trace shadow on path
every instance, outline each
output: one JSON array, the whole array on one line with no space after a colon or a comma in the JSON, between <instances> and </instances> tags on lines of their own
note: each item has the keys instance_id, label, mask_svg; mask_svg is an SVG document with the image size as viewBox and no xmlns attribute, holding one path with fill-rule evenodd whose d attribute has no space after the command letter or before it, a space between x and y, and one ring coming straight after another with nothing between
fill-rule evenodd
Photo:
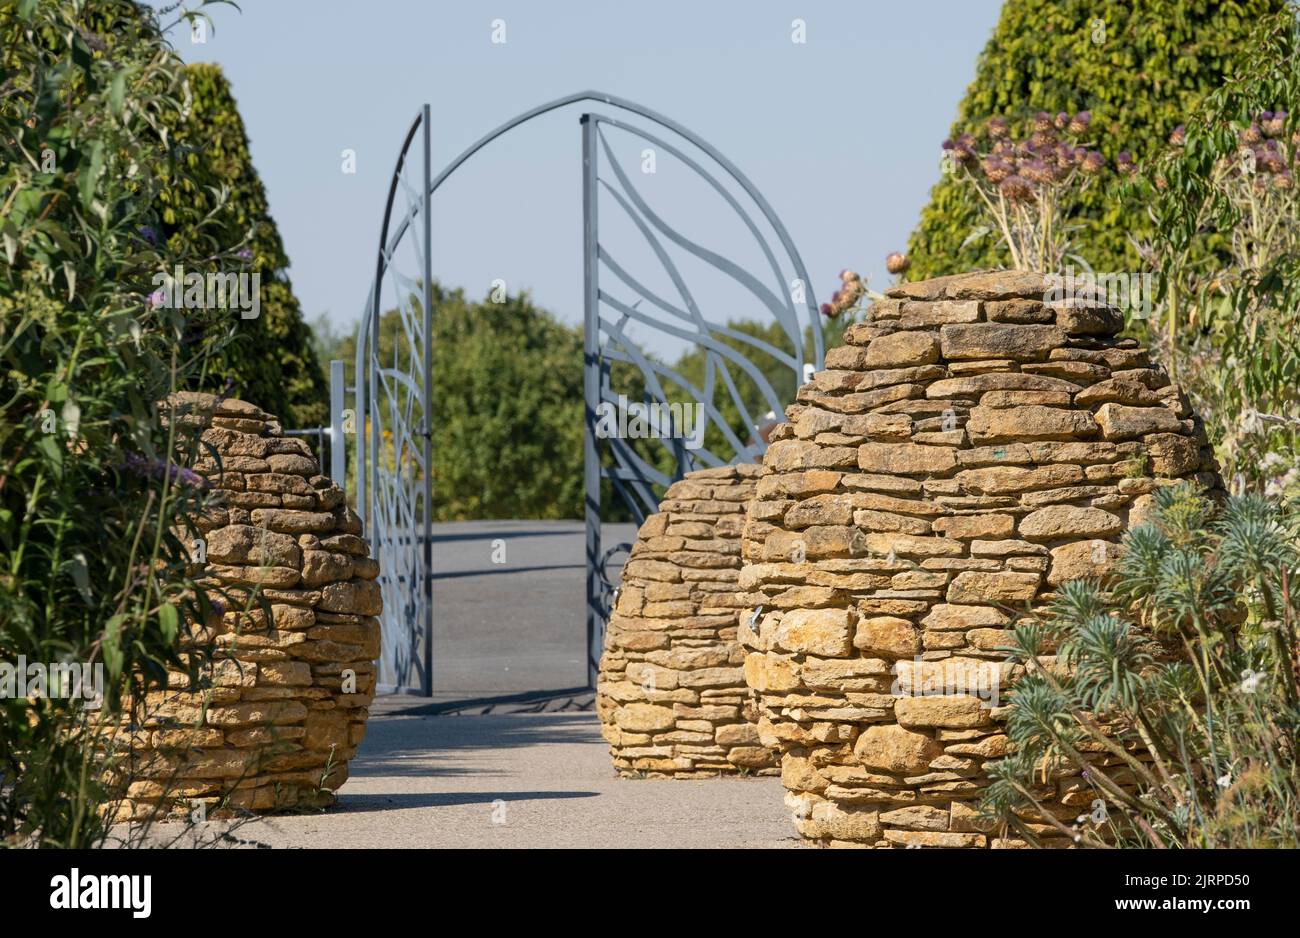
<instances>
[{"instance_id":1,"label":"shadow on path","mask_svg":"<svg viewBox=\"0 0 1300 938\"><path fill-rule=\"evenodd\" d=\"M524 801L568 799L597 797L599 793L594 791L539 791L423 792L413 792L349 795L345 789L340 792L338 801L331 813L358 813L416 808L457 806L463 805L492 804L499 801L513 803Z\"/></svg>"},{"instance_id":2,"label":"shadow on path","mask_svg":"<svg viewBox=\"0 0 1300 938\"><path fill-rule=\"evenodd\" d=\"M594 705L594 691L584 686L552 690L545 690L423 703L402 704L401 699L416 701L424 698L392 698L395 702L384 705L384 712L391 716L499 715L504 714L590 711Z\"/></svg>"},{"instance_id":3,"label":"shadow on path","mask_svg":"<svg viewBox=\"0 0 1300 938\"><path fill-rule=\"evenodd\" d=\"M424 777L496 774L481 765L473 767L471 753L481 750L496 752L513 749L529 749L550 744L603 745L598 723L590 713L540 713L521 720L517 714L466 717L395 714L371 722L357 756L349 766L352 778L381 777Z\"/></svg>"}]
</instances>

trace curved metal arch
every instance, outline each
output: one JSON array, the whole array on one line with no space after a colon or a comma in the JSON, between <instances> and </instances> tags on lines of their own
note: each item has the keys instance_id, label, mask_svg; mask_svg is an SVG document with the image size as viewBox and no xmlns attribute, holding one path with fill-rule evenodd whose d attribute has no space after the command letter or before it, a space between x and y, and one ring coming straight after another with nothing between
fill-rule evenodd
<instances>
[{"instance_id":1,"label":"curved metal arch","mask_svg":"<svg viewBox=\"0 0 1300 938\"><path fill-rule=\"evenodd\" d=\"M598 132L598 139L618 180L630 199L653 226L681 248L702 259L735 280L768 308L791 339L797 357L803 361L803 338L799 331L798 314L792 298L784 293L784 304L755 277L733 262L691 241L664 223L642 198L618 163L603 132ZM671 154L688 166L718 194L745 224L762 251L777 281L783 283L783 275L769 245L751 218L731 192L700 164L682 151L659 137L620 121L598 115L591 115L597 125L606 124L627 131ZM788 322L784 316L787 311L791 315Z\"/></svg>"},{"instance_id":2,"label":"curved metal arch","mask_svg":"<svg viewBox=\"0 0 1300 938\"><path fill-rule=\"evenodd\" d=\"M417 345L422 346L424 375L431 371L432 329L431 197L447 179L482 148L517 127L549 112L588 100L619 109L667 130L705 155L725 176L716 176L686 152L640 126L607 116L584 113L584 250L588 262L586 363L587 435L590 439L593 402L607 400L608 373L600 361L628 361L645 375L652 397L667 402L659 375L694 394L739 459L755 457L765 446L758 440L751 446L733 433L713 401L718 374L746 423L752 423L726 360L753 379L769 405L774 400L772 388L745 355L716 340L715 335L741 341L798 373L809 351L816 369L823 365L824 341L806 267L781 219L749 177L700 136L658 112L618 96L587 90L561 97L525 111L478 138L435 175L431 173L430 110L427 103L412 122L401 144L390 181L375 260L375 277L364 308L356 350L356 401L358 414L366 416L359 436L371 444L357 448L358 511L370 516L373 538L383 540L381 515L393 524L386 542L376 544L377 555L388 555L393 580L405 588L384 605L402 614L408 630L384 645L399 674L395 690L402 690L401 678L419 672L425 695L432 692L431 424L433 409L427 377L420 388L395 361L390 369L379 364L379 331L386 278L414 301L416 283L422 288L423 329L412 301L402 317L414 371ZM651 302L695 331L654 320L598 289L600 262L633 290L637 280L614 264L594 236L597 139L636 210L602 179L598 182L624 208L663 262L667 260L645 220L677 247L701 259L752 294L777 319L793 346L793 356L754 336L706 321L682 283L684 310L642 289ZM599 125L621 129L672 154L719 194L752 234L781 290L774 293L738 264L677 234L642 200L615 160ZM600 555L599 457L596 463L595 535L593 540L592 453L586 452L588 526L588 665L593 668L610 602L603 571L610 552ZM643 356L621 327L631 318L706 349L703 390L661 363ZM629 496L633 492L654 511L653 486L671 482L639 455L626 440L609 441L615 467L606 476L639 518L644 516ZM773 252L771 238L754 224L753 206L765 220L805 294L798 303ZM409 233L423 256L418 280L396 269L398 250ZM381 464L380 425L391 421L397 462L391 473ZM424 180L418 188L403 175L411 165L411 149L422 130ZM719 465L727 460L703 449L678 457L678 473L691 464ZM423 464L424 499L416 496L414 481L403 477L405 456ZM425 559L417 571L412 558L421 519ZM598 313L601 303L625 314L616 327ZM728 177L753 204L742 207L736 193L718 180ZM406 211L395 217L398 192L405 192ZM811 330L812 348L806 348L800 318ZM371 462L368 480L363 452L368 448ZM423 643L414 624L424 618ZM413 418L416 406L421 412L418 433ZM603 377L592 387L593 366ZM416 443L424 443L422 463Z\"/></svg>"},{"instance_id":3,"label":"curved metal arch","mask_svg":"<svg viewBox=\"0 0 1300 938\"><path fill-rule=\"evenodd\" d=\"M760 191L738 167L704 139L672 119L628 99L592 90L585 90L561 97L528 110L505 122L485 134L460 153L429 182L429 195L433 194L459 167L485 146L517 127L541 115L583 101L595 101L630 112L672 131L698 148L721 166L755 203L779 239L806 290L811 290L811 282L803 262L785 226ZM415 118L400 152L393 175L380 238L380 258L385 254L392 201L406 154L424 114ZM815 360L813 365L819 369L824 356L823 338L819 329L813 328ZM392 244L399 242L413 220L415 213L412 209L402 219L393 235ZM628 130L628 125L611 118L600 119ZM809 299L807 307L816 322L816 306ZM681 154L669 145L656 141L681 158ZM377 269L376 279L382 274Z\"/></svg>"}]
</instances>

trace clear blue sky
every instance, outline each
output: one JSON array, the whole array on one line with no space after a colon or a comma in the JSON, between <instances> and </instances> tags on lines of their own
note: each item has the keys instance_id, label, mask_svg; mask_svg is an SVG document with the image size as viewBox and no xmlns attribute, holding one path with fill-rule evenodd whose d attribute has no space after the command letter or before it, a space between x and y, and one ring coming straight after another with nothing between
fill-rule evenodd
<instances>
[{"instance_id":1,"label":"clear blue sky","mask_svg":"<svg viewBox=\"0 0 1300 938\"><path fill-rule=\"evenodd\" d=\"M711 142L754 181L784 220L808 268L819 301L826 299L842 266L855 267L883 287L885 254L903 248L938 174L940 147L1001 7L996 0L678 2L437 2L421 0L244 0L243 11L214 7L215 31L200 45L179 29L172 39L183 58L220 63L231 82L251 140L252 153L291 261L290 276L308 319L325 312L339 329L352 326L359 314L374 266L374 251L391 169L405 129L423 101L432 104L435 171L477 137L518 112L563 94L590 88L629 98L679 121ZM534 298L568 322L581 322L580 108L537 120L480 153L437 194L433 246L436 277L481 298L494 278L532 291ZM664 173L654 181L682 230L708 232L714 210ZM340 154L346 147L357 151L357 173L343 174ZM798 17L806 22L807 43L791 42L791 23ZM506 22L506 43L492 43L492 21Z\"/></svg>"}]
</instances>

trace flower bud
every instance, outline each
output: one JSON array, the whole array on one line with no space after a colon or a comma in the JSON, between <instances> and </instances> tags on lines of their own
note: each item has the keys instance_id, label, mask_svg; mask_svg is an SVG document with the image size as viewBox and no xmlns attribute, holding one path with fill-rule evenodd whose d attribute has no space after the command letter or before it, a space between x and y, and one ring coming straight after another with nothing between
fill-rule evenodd
<instances>
[{"instance_id":1,"label":"flower bud","mask_svg":"<svg viewBox=\"0 0 1300 938\"><path fill-rule=\"evenodd\" d=\"M1097 150L1087 152L1081 164L1081 170L1088 175L1099 175L1105 168L1106 164L1104 156Z\"/></svg>"},{"instance_id":2,"label":"flower bud","mask_svg":"<svg viewBox=\"0 0 1300 938\"><path fill-rule=\"evenodd\" d=\"M999 185L999 189L1005 198L1013 202L1026 202L1034 200L1034 191L1032 185L1024 178L1018 175L1009 175Z\"/></svg>"},{"instance_id":3,"label":"flower bud","mask_svg":"<svg viewBox=\"0 0 1300 938\"><path fill-rule=\"evenodd\" d=\"M910 265L910 260L906 254L898 251L889 254L886 259L886 269L891 274L897 275L906 271Z\"/></svg>"},{"instance_id":4,"label":"flower bud","mask_svg":"<svg viewBox=\"0 0 1300 938\"><path fill-rule=\"evenodd\" d=\"M982 162L981 167L986 177L993 183L999 183L1012 174L1013 168L1002 156L989 156Z\"/></svg>"}]
</instances>

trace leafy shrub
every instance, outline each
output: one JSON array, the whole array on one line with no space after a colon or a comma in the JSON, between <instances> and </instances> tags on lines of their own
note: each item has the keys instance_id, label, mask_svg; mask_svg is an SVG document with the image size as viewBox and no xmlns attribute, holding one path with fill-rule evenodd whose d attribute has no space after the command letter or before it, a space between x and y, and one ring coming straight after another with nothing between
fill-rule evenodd
<instances>
[{"instance_id":1,"label":"leafy shrub","mask_svg":"<svg viewBox=\"0 0 1300 938\"><path fill-rule=\"evenodd\" d=\"M105 668L104 707L94 712L67 698L0 699L0 844L74 847L94 844L106 833L98 807L114 794L102 782L116 759L101 733L135 711L146 689L164 684L169 671L196 679L205 657L201 642L182 650L190 626L215 614L208 595L189 576L189 539L207 498L199 478L182 464L178 452L195 447L179 424L165 425L154 404L202 367L226 330L213 311L160 308L147 302L155 273L217 254L219 246L198 236L188 252L173 251L158 235L159 168L172 156L161 130L182 106L184 73L154 19L126 0L0 2L0 468L0 663L76 662Z\"/></svg>"},{"instance_id":2,"label":"leafy shrub","mask_svg":"<svg viewBox=\"0 0 1300 938\"><path fill-rule=\"evenodd\" d=\"M1261 21L1251 38L1240 75L1216 90L1184 118L1165 151L1143 166L1130 197L1150 214L1152 234L1139 244L1144 258L1159 274L1160 300L1153 322L1145 323L1172 373L1185 383L1208 427L1227 475L1241 487L1261 488L1276 494L1300 491L1300 223L1300 197L1296 185L1300 98L1300 47L1294 10Z\"/></svg>"},{"instance_id":3,"label":"leafy shrub","mask_svg":"<svg viewBox=\"0 0 1300 938\"><path fill-rule=\"evenodd\" d=\"M1128 533L1108 591L1092 580L1066 584L1044 614L1016 624L1014 656L1029 669L1012 690L1007 732L1015 748L1011 756L990 764L985 811L1035 844L1047 830L1065 834L1081 844L1157 847L1294 847L1300 844L1300 764L1296 763L1300 723L1296 629L1300 604L1294 589L1300 554L1295 515L1256 495L1233 497L1219 508L1184 483L1157 490L1153 518ZM1054 817L1035 792L1063 766L1082 772L1094 803L1072 824Z\"/></svg>"}]
</instances>

